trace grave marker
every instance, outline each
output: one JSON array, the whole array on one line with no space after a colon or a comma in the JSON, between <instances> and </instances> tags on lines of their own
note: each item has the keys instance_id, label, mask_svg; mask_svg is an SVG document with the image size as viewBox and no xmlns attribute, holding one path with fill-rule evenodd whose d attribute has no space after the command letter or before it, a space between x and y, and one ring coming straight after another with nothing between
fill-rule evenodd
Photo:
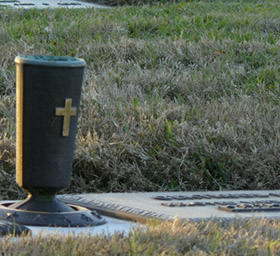
<instances>
[{"instance_id":1,"label":"grave marker","mask_svg":"<svg viewBox=\"0 0 280 256\"><path fill-rule=\"evenodd\" d=\"M37 9L64 8L110 8L108 7L96 4L89 2L77 0L53 0L49 1L43 0L0 0L0 6L9 7L19 9L29 9L33 8Z\"/></svg>"},{"instance_id":2,"label":"grave marker","mask_svg":"<svg viewBox=\"0 0 280 256\"><path fill-rule=\"evenodd\" d=\"M257 217L280 218L280 190L271 190L269 191L222 191L192 192L185 192L181 191L175 192L145 192L123 193L86 194L80 195L66 195L60 196L61 200L69 203L73 203L95 209L104 215L128 219L138 221L145 221L149 219L170 220L177 218L189 220L203 220L216 218L223 219Z\"/></svg>"}]
</instances>

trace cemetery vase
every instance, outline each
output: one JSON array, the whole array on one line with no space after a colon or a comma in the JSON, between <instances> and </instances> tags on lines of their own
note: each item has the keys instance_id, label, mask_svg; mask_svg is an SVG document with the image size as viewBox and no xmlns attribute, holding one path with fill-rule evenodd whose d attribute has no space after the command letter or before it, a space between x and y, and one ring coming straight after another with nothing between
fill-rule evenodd
<instances>
[{"instance_id":1,"label":"cemetery vase","mask_svg":"<svg viewBox=\"0 0 280 256\"><path fill-rule=\"evenodd\" d=\"M29 196L27 200L14 206L17 208L29 210L47 210L55 212L69 210L69 207L58 202L54 197L57 192L69 186L72 172L72 164L75 145L75 139L77 127L77 120L81 91L85 61L81 59L69 57L43 56L17 56L15 60L16 64L16 94L17 102L16 109L17 119L16 123L17 127L16 136L17 143L16 148L16 180L19 186L28 192Z\"/></svg>"},{"instance_id":2,"label":"cemetery vase","mask_svg":"<svg viewBox=\"0 0 280 256\"><path fill-rule=\"evenodd\" d=\"M92 209L62 202L56 196L57 192L69 186L72 172L72 165L77 127L77 121L85 62L81 59L70 57L46 56L17 56L15 60L16 64L16 183L29 194L26 200L15 202L0 202L0 219L23 225L73 227L102 225L106 223L105 219Z\"/></svg>"}]
</instances>

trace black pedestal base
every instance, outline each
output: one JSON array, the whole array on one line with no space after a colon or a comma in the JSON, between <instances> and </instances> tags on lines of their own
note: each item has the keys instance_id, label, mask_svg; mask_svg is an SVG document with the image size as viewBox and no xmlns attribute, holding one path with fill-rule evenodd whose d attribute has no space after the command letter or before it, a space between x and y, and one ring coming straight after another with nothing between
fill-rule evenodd
<instances>
[{"instance_id":1,"label":"black pedestal base","mask_svg":"<svg viewBox=\"0 0 280 256\"><path fill-rule=\"evenodd\" d=\"M2 201L0 204L0 220L4 220L23 225L38 226L61 227L77 227L96 226L101 225L106 223L106 220L94 211L88 210L87 208L69 204L66 206L69 207L73 210L72 211L62 212L33 211L21 209L15 209L13 206L17 204L17 202L8 202Z\"/></svg>"},{"instance_id":2,"label":"black pedestal base","mask_svg":"<svg viewBox=\"0 0 280 256\"><path fill-rule=\"evenodd\" d=\"M14 223L6 221L0 221L0 237L8 235L15 236L17 236L25 234L29 234L32 232L27 227Z\"/></svg>"}]
</instances>

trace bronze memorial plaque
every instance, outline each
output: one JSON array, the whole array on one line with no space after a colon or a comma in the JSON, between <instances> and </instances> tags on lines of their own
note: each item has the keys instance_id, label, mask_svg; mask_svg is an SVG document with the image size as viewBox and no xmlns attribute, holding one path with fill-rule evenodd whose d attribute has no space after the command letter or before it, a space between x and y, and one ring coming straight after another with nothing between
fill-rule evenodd
<instances>
[{"instance_id":1,"label":"bronze memorial plaque","mask_svg":"<svg viewBox=\"0 0 280 256\"><path fill-rule=\"evenodd\" d=\"M150 192L93 194L77 195L64 195L60 197L63 201L89 207L96 210L105 215L137 220L157 219L166 220L171 220L175 218L179 218L193 220L199 220L213 218L232 218L255 217L263 217L276 218L280 216L280 190L270 191L219 191L197 192Z\"/></svg>"}]
</instances>

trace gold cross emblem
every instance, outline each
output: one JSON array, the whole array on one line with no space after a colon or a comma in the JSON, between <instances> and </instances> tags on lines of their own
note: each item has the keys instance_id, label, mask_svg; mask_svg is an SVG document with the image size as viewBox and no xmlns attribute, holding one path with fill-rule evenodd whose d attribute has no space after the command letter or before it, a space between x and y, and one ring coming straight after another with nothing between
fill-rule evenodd
<instances>
[{"instance_id":1,"label":"gold cross emblem","mask_svg":"<svg viewBox=\"0 0 280 256\"><path fill-rule=\"evenodd\" d=\"M56 108L56 116L64 116L63 123L63 130L62 135L65 136L69 136L70 122L71 116L76 116L77 112L77 108L76 107L72 107L72 99L67 98L66 100L65 98L65 107L63 108Z\"/></svg>"}]
</instances>

